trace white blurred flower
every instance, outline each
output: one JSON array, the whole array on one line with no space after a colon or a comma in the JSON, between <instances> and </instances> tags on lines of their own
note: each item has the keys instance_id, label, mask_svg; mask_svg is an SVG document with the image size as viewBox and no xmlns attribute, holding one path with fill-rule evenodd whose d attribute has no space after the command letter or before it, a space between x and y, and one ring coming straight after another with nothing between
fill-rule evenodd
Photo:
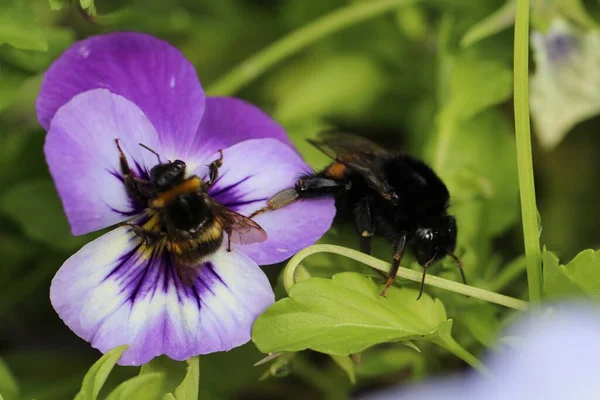
<instances>
[{"instance_id":1,"label":"white blurred flower","mask_svg":"<svg viewBox=\"0 0 600 400\"><path fill-rule=\"evenodd\" d=\"M506 333L510 338L511 346L504 346L490 356L486 363L490 370L490 375L486 377L473 373L461 378L432 381L411 388L401 387L363 397L369 400L411 400L415 399L438 400L538 400L562 400L566 399L581 400L600 399L600 313L593 306L568 304L545 309L542 313L525 317Z\"/></svg>"},{"instance_id":2,"label":"white blurred flower","mask_svg":"<svg viewBox=\"0 0 600 400\"><path fill-rule=\"evenodd\" d=\"M600 31L580 32L561 19L555 19L547 33L533 32L531 37L533 53L535 61L535 73L532 77L530 87L530 105L536 134L541 145L547 149L554 148L577 123L600 113Z\"/></svg>"}]
</instances>

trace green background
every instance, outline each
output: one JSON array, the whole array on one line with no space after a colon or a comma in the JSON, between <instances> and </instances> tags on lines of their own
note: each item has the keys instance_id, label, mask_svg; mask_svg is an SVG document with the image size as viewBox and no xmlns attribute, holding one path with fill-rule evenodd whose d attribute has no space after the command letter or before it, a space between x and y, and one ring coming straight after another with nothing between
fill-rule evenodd
<instances>
[{"instance_id":1,"label":"green background","mask_svg":"<svg viewBox=\"0 0 600 400\"><path fill-rule=\"evenodd\" d=\"M226 72L295 30L331 15L336 10L376 1L320 0L206 0L118 0L74 3L58 0L0 0L0 394L6 399L63 400L79 391L84 374L100 354L66 328L50 306L48 295L50 280L64 260L97 234L72 237L42 154L45 133L36 120L34 103L45 68L74 41L95 34L123 30L147 32L167 40L179 48L194 65L205 90L214 95L236 95L259 106L284 126L308 162L317 169L327 164L327 159L304 142L322 129L335 126L420 157L429 162L448 185L459 228L459 252L471 285L527 299L521 234L512 99L513 16L502 24L484 19L504 5L500 0L428 0L397 8L331 33L263 70L243 86ZM467 368L465 363L432 341L418 341L419 352L401 343L388 343L363 351L361 365L347 367L348 361L309 351L259 367L251 366L263 356L252 343L229 352L200 357L200 398L345 398L394 384L410 383L431 375L452 374ZM600 120L596 117L579 123L557 148L542 151L534 140L534 160L538 205L542 223L541 241L565 263L585 248L596 248L600 240L600 209L597 205L600 178L599 137ZM426 289L443 302L448 318L454 318L453 337L476 356L493 344L503 326L515 316L506 309L438 290ZM597 264L593 252L580 255L568 268L546 253L548 295L581 292L596 296L599 288L581 285L594 271L585 268ZM328 278L341 271L357 271L378 278L369 268L336 256L317 254L304 263L313 276ZM349 227L341 225L329 232L321 241L356 248L357 240ZM115 367L101 395L124 380L138 374L139 368ZM432 270L434 274L459 281L454 264L448 260ZM544 29L545 21L565 9L534 13L534 28ZM282 265L265 268L280 296L284 295L279 276ZM174 382L182 381L186 365L165 362ZM391 257L387 242L376 242L376 255L386 261ZM600 15L597 1L582 2L592 19ZM343 367L355 369L356 383L352 384ZM409 255L404 265L419 270Z\"/></svg>"}]
</instances>

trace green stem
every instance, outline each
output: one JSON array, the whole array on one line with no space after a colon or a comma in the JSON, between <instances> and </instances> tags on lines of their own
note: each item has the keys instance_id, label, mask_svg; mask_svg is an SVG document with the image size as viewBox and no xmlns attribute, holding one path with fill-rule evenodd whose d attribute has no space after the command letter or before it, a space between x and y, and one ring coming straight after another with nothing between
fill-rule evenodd
<instances>
[{"instance_id":1,"label":"green stem","mask_svg":"<svg viewBox=\"0 0 600 400\"><path fill-rule=\"evenodd\" d=\"M380 271L389 272L390 264L386 262L352 249L334 245L313 245L297 253L288 263L285 269L283 279L284 285L288 294L295 283L297 274L303 268L298 268L303 260L307 257L313 254L323 252L337 254L353 259ZM517 299L506 296L430 275L426 275L425 284L489 302L501 305L510 308L523 311L528 310L528 303ZM421 282L422 273L401 267L400 267L396 276L416 282Z\"/></svg>"},{"instance_id":2,"label":"green stem","mask_svg":"<svg viewBox=\"0 0 600 400\"><path fill-rule=\"evenodd\" d=\"M419 0L372 0L365 2L356 2L326 15L300 28L275 42L266 48L242 62L227 73L215 83L210 86L206 93L213 95L230 95L237 92L274 65L313 43L338 31L402 6L413 4Z\"/></svg>"},{"instance_id":3,"label":"green stem","mask_svg":"<svg viewBox=\"0 0 600 400\"><path fill-rule=\"evenodd\" d=\"M529 298L532 303L537 303L541 301L542 289L541 254L540 250L537 207L534 182L529 113L528 82L529 30L529 0L517 0L517 11L515 24L514 61L514 105L518 170L522 220L529 292Z\"/></svg>"},{"instance_id":4,"label":"green stem","mask_svg":"<svg viewBox=\"0 0 600 400\"><path fill-rule=\"evenodd\" d=\"M526 267L526 260L524 256L520 256L503 267L500 272L494 280L489 286L489 290L495 291L500 291L510 283L521 275L525 271Z\"/></svg>"}]
</instances>

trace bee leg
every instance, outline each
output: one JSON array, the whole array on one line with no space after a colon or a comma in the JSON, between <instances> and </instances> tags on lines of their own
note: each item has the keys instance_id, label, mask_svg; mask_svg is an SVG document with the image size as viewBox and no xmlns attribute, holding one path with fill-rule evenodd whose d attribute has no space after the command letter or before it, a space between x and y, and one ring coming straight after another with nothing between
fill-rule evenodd
<instances>
[{"instance_id":1,"label":"bee leg","mask_svg":"<svg viewBox=\"0 0 600 400\"><path fill-rule=\"evenodd\" d=\"M206 185L211 186L215 182L218 177L218 171L221 166L222 166L223 160L223 154L222 150L219 150L220 155L219 159L216 160L212 162L208 165L209 169L209 179Z\"/></svg>"},{"instance_id":2,"label":"bee leg","mask_svg":"<svg viewBox=\"0 0 600 400\"><path fill-rule=\"evenodd\" d=\"M138 225L131 223L126 223L123 225L129 226L136 235L142 239L147 246L152 246L166 235L163 232L149 231Z\"/></svg>"},{"instance_id":3,"label":"bee leg","mask_svg":"<svg viewBox=\"0 0 600 400\"><path fill-rule=\"evenodd\" d=\"M226 230L227 236L227 251L230 252L232 251L231 245L231 241L232 229L230 228Z\"/></svg>"},{"instance_id":4,"label":"bee leg","mask_svg":"<svg viewBox=\"0 0 600 400\"><path fill-rule=\"evenodd\" d=\"M318 198L336 194L349 189L350 185L348 182L335 180L318 175L314 175L299 179L294 188L286 189L274 195L268 202L267 206L256 211L248 217L252 218L267 211L273 211L284 207L300 199L309 198Z\"/></svg>"},{"instance_id":5,"label":"bee leg","mask_svg":"<svg viewBox=\"0 0 600 400\"><path fill-rule=\"evenodd\" d=\"M423 271L422 279L421 281L419 294L417 298L417 300L419 300L423 294L424 284L425 279L428 267L434 262L435 258L435 256L423 265L424 270Z\"/></svg>"},{"instance_id":6,"label":"bee leg","mask_svg":"<svg viewBox=\"0 0 600 400\"><path fill-rule=\"evenodd\" d=\"M257 210L248 216L251 219L258 215L268 211L273 211L286 206L294 202L299 198L299 194L295 188L290 188L279 192L269 199L267 203L267 206Z\"/></svg>"},{"instance_id":7,"label":"bee leg","mask_svg":"<svg viewBox=\"0 0 600 400\"><path fill-rule=\"evenodd\" d=\"M141 179L135 176L130 168L125 155L120 145L120 141L117 137L115 141L119 152L119 156L121 171L124 176L124 182L128 194L141 202L147 202L152 195L151 191L147 189L151 184L151 182Z\"/></svg>"},{"instance_id":8,"label":"bee leg","mask_svg":"<svg viewBox=\"0 0 600 400\"><path fill-rule=\"evenodd\" d=\"M360 250L364 253L370 255L372 254L372 239L375 229L371 209L371 205L369 199L363 199L358 206L354 208L353 213L356 228L360 236Z\"/></svg>"},{"instance_id":9,"label":"bee leg","mask_svg":"<svg viewBox=\"0 0 600 400\"><path fill-rule=\"evenodd\" d=\"M407 236L404 232L399 238L395 240L393 245L394 253L392 264L383 290L382 289L381 296L386 298L386 293L389 287L394 283L396 275L406 247L407 241Z\"/></svg>"}]
</instances>

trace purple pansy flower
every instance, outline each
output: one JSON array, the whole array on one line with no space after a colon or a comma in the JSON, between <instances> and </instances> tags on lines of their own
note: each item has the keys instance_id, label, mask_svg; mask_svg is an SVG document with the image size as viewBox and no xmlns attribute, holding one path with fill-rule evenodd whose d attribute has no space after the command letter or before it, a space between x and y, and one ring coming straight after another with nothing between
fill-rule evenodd
<instances>
[{"instance_id":1,"label":"purple pansy flower","mask_svg":"<svg viewBox=\"0 0 600 400\"><path fill-rule=\"evenodd\" d=\"M134 174L145 178L158 162L156 156L138 145L143 144L157 151L163 160L184 160L188 174L206 178L209 164L223 153L223 164L209 194L223 205L245 216L264 206L269 197L292 184L308 167L294 149L282 128L257 108L238 99L205 96L193 67L176 48L151 36L135 33L116 33L87 39L73 45L46 71L36 106L40 123L48 132L45 147L45 155L73 233L80 235L127 221L142 223L148 219L147 205L129 197L124 186L116 143L117 137ZM283 209L259 215L255 220L269 234L266 241L243 246L234 244L231 253L223 247L205 261L193 286L183 285L177 276L170 255L156 246L146 247L128 226L120 226L87 245L65 262L52 282L50 293L52 304L65 323L78 335L103 352L123 344L130 345L119 363L126 365L140 365L163 353L180 361L195 355L231 349L249 341L254 319L275 300L268 280L257 264L270 264L282 261L317 240L329 227L335 212L332 201L320 200L307 203L299 202Z\"/></svg>"}]
</instances>

